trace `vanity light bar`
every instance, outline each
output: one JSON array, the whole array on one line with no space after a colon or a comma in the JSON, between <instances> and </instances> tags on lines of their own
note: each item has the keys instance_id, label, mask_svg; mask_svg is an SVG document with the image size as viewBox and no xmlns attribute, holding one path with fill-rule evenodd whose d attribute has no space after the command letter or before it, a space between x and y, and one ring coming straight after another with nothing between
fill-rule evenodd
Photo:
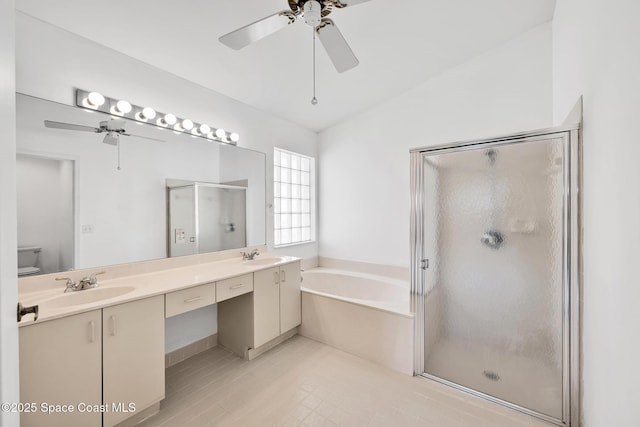
<instances>
[{"instance_id":1,"label":"vanity light bar","mask_svg":"<svg viewBox=\"0 0 640 427\"><path fill-rule=\"evenodd\" d=\"M139 123L144 123L162 128L169 128L177 132L185 133L195 137L199 137L217 141L236 146L239 140L239 135L234 132L228 132L221 128L213 128L206 124L194 122L187 118L179 118L170 113L162 113L157 111L150 107L143 107L134 105L123 99L118 99L106 97L98 92L91 92L80 89L76 89L76 106L91 110L98 111L135 121Z\"/></svg>"}]
</instances>

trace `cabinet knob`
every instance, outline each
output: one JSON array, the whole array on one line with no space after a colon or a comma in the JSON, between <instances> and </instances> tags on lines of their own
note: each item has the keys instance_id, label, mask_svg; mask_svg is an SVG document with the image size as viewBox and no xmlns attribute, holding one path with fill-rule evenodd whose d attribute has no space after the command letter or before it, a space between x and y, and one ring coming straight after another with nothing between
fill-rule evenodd
<instances>
[{"instance_id":1,"label":"cabinet knob","mask_svg":"<svg viewBox=\"0 0 640 427\"><path fill-rule=\"evenodd\" d=\"M22 317L28 314L34 314L34 320L35 322L38 318L39 311L39 307L40 306L36 305L25 307L19 302L18 301L17 310L17 320L19 323L22 319Z\"/></svg>"}]
</instances>

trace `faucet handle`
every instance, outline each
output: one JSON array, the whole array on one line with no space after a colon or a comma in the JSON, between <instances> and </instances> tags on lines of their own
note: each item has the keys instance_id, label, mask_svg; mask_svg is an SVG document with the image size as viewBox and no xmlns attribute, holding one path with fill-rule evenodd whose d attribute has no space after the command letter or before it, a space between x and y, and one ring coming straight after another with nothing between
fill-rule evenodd
<instances>
[{"instance_id":1,"label":"faucet handle","mask_svg":"<svg viewBox=\"0 0 640 427\"><path fill-rule=\"evenodd\" d=\"M71 278L67 277L58 277L54 280L59 281L66 280L66 286L65 293L71 291L75 290L76 286L77 286L75 281Z\"/></svg>"},{"instance_id":2,"label":"faucet handle","mask_svg":"<svg viewBox=\"0 0 640 427\"><path fill-rule=\"evenodd\" d=\"M97 281L97 275L101 275L106 273L106 271L99 271L101 272L96 272L91 274L89 277L89 279L92 281L90 282L96 283Z\"/></svg>"},{"instance_id":3,"label":"faucet handle","mask_svg":"<svg viewBox=\"0 0 640 427\"><path fill-rule=\"evenodd\" d=\"M88 276L83 278L83 279L79 282L85 286L89 285L89 287L93 288L97 287L97 275L105 274L107 272L105 271L99 271L101 272L96 272L91 274Z\"/></svg>"},{"instance_id":4,"label":"faucet handle","mask_svg":"<svg viewBox=\"0 0 640 427\"><path fill-rule=\"evenodd\" d=\"M259 255L259 253L257 249L253 249L252 251L248 253L243 251L241 251L241 253L243 260L253 260L255 256Z\"/></svg>"}]
</instances>

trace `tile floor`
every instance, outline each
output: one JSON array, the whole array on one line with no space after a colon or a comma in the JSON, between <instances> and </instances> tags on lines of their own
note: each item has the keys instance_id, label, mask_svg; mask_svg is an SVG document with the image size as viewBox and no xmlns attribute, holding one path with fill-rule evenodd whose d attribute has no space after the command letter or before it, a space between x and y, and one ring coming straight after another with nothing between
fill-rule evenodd
<instances>
[{"instance_id":1,"label":"tile floor","mask_svg":"<svg viewBox=\"0 0 640 427\"><path fill-rule=\"evenodd\" d=\"M425 379L406 376L312 340L300 336L296 336L250 362L244 361L225 349L216 347L166 369L166 396L159 413L139 425L146 426L292 426L391 426L480 427L489 426L512 427L534 426L549 427L547 423Z\"/></svg>"}]
</instances>

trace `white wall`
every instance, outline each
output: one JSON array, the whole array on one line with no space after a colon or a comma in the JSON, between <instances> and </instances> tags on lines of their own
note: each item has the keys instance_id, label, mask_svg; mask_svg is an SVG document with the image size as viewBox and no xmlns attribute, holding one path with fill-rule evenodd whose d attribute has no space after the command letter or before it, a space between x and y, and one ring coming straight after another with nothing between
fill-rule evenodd
<instances>
[{"instance_id":1,"label":"white wall","mask_svg":"<svg viewBox=\"0 0 640 427\"><path fill-rule=\"evenodd\" d=\"M16 317L17 285L16 191L15 162L15 109L14 0L1 0L0 5L0 176L0 348L0 402L19 402L18 355L18 342ZM7 427L19 425L19 414L0 411L0 425Z\"/></svg>"},{"instance_id":2,"label":"white wall","mask_svg":"<svg viewBox=\"0 0 640 427\"><path fill-rule=\"evenodd\" d=\"M321 133L319 149L320 256L403 266L409 266L409 150L413 148L549 127L552 121L551 42L551 25L544 24L507 43L453 69L373 109Z\"/></svg>"},{"instance_id":3,"label":"white wall","mask_svg":"<svg viewBox=\"0 0 640 427\"><path fill-rule=\"evenodd\" d=\"M75 106L75 88L99 91L108 96L125 98L137 105L149 105L160 111L171 113L239 133L241 138L238 145L267 153L266 201L273 200L273 159L273 147L276 146L317 157L317 135L311 131L238 102L73 34L37 20L18 12L16 16L16 91L30 95ZM217 331L215 305L204 312L182 317L167 330L167 345L171 348L187 336L190 343ZM267 208L267 244L274 252L303 257L317 256L317 243L273 250L273 223L272 210ZM211 326L207 331L199 326L204 323ZM13 257L15 261L15 244Z\"/></svg>"},{"instance_id":4,"label":"white wall","mask_svg":"<svg viewBox=\"0 0 640 427\"><path fill-rule=\"evenodd\" d=\"M553 26L554 115L556 123L561 123L579 97L583 95L583 266L583 409L585 426L637 426L640 418L640 371L638 365L640 358L640 285L636 267L640 253L640 166L640 147L637 125L640 112L638 101L640 94L640 3L636 0L558 0Z\"/></svg>"}]
</instances>

